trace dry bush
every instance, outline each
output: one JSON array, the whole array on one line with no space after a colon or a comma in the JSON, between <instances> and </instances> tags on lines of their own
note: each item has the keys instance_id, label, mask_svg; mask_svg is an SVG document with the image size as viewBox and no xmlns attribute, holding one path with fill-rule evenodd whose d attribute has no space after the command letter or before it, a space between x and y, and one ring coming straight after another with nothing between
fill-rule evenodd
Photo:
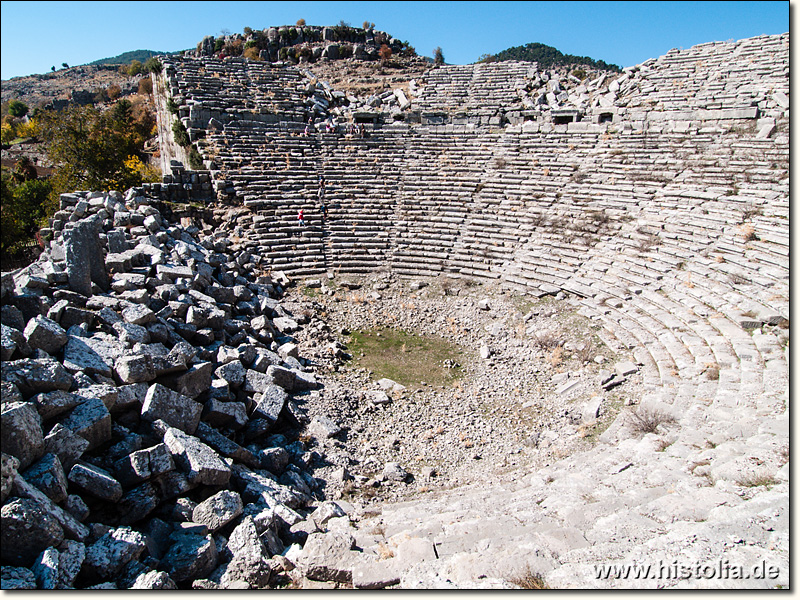
<instances>
[{"instance_id":1,"label":"dry bush","mask_svg":"<svg viewBox=\"0 0 800 600\"><path fill-rule=\"evenodd\" d=\"M771 475L770 475L765 472L761 472L757 473L752 473L743 476L736 481L737 485L744 487L757 487L764 486L769 487L777 483L776 479Z\"/></svg>"},{"instance_id":2,"label":"dry bush","mask_svg":"<svg viewBox=\"0 0 800 600\"><path fill-rule=\"evenodd\" d=\"M533 590L537 590L550 589L544 580L544 578L539 572L534 572L530 566L527 566L525 570L520 574L509 578L510 583L522 589Z\"/></svg>"},{"instance_id":3,"label":"dry bush","mask_svg":"<svg viewBox=\"0 0 800 600\"><path fill-rule=\"evenodd\" d=\"M636 411L630 412L628 421L631 428L636 434L643 435L649 433L655 433L660 425L665 425L675 423L676 421L675 417L663 410L656 408L644 406L640 406Z\"/></svg>"},{"instance_id":4,"label":"dry bush","mask_svg":"<svg viewBox=\"0 0 800 600\"><path fill-rule=\"evenodd\" d=\"M560 341L554 332L550 331L540 331L542 332L537 332L532 335L533 339L533 343L536 348L543 350L549 350L560 346L561 345Z\"/></svg>"}]
</instances>

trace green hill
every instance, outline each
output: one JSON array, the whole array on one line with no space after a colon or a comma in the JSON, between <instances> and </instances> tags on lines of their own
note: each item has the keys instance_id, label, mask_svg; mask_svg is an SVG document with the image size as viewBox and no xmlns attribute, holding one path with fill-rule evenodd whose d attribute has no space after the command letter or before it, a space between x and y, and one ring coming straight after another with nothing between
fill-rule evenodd
<instances>
[{"instance_id":1,"label":"green hill","mask_svg":"<svg viewBox=\"0 0 800 600\"><path fill-rule=\"evenodd\" d=\"M137 60L143 63L152 56L163 54L174 54L170 52L163 52L148 50L137 50L126 52L114 57L100 59L87 64L92 65L115 65L130 64L133 60Z\"/></svg>"},{"instance_id":2,"label":"green hill","mask_svg":"<svg viewBox=\"0 0 800 600\"><path fill-rule=\"evenodd\" d=\"M620 66L609 64L602 60L596 60L589 57L581 57L568 54L564 54L555 48L541 43L532 42L522 46L511 47L496 54L482 57L481 62L490 62L510 60L537 62L540 68L550 68L556 66L568 66L583 65L597 69L617 72L621 71Z\"/></svg>"}]
</instances>

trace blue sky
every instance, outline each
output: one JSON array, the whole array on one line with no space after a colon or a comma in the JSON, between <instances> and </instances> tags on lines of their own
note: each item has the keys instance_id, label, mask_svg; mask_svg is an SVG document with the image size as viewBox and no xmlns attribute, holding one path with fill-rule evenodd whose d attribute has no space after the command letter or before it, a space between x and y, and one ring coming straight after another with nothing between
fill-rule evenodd
<instances>
[{"instance_id":1,"label":"blue sky","mask_svg":"<svg viewBox=\"0 0 800 600\"><path fill-rule=\"evenodd\" d=\"M0 32L2 79L49 71L51 66L78 65L137 49L171 51L192 48L206 35L219 35L220 31L241 32L246 25L256 30L275 25L291 25L303 17L309 25L333 25L342 20L358 27L367 19L379 29L413 45L419 54L431 56L434 48L440 45L448 64L470 64L483 55L532 42L542 42L568 54L593 57L625 68L664 54L672 48L686 48L701 43L789 32L789 2L721 2L577 2L394 2L373 0L368 2L166 2L43 2L1 1Z\"/></svg>"}]
</instances>

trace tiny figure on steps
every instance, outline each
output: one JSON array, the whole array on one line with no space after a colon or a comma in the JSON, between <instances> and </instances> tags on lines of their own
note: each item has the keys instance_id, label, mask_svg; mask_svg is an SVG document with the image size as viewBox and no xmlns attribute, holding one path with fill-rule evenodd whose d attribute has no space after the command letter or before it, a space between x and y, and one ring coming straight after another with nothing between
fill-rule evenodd
<instances>
[{"instance_id":1,"label":"tiny figure on steps","mask_svg":"<svg viewBox=\"0 0 800 600\"><path fill-rule=\"evenodd\" d=\"M300 226L305 226L304 215L304 210L300 209L297 216L298 220Z\"/></svg>"}]
</instances>

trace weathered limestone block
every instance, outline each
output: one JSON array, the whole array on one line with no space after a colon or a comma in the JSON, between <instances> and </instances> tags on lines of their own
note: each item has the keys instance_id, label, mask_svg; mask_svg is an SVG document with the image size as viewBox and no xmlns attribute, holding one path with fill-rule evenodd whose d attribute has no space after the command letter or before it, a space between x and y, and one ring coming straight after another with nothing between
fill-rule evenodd
<instances>
[{"instance_id":1,"label":"weathered limestone block","mask_svg":"<svg viewBox=\"0 0 800 600\"><path fill-rule=\"evenodd\" d=\"M208 485L227 485L231 475L231 470L217 455L211 448L194 437L186 434L181 430L169 427L164 435L164 441L173 457L177 466L186 474L189 481L193 483Z\"/></svg>"},{"instance_id":2,"label":"weathered limestone block","mask_svg":"<svg viewBox=\"0 0 800 600\"><path fill-rule=\"evenodd\" d=\"M109 502L117 502L122 496L123 490L119 482L115 479L105 470L90 464L79 464L74 465L70 471L68 477L69 481L87 492L100 499Z\"/></svg>"},{"instance_id":3,"label":"weathered limestone block","mask_svg":"<svg viewBox=\"0 0 800 600\"><path fill-rule=\"evenodd\" d=\"M90 398L73 409L67 418L63 420L61 424L89 442L88 450L93 450L111 439L111 416L103 401L98 398Z\"/></svg>"},{"instance_id":4,"label":"weathered limestone block","mask_svg":"<svg viewBox=\"0 0 800 600\"><path fill-rule=\"evenodd\" d=\"M23 567L2 566L0 569L0 589L7 590L32 590L36 589L36 579L34 574L30 569Z\"/></svg>"},{"instance_id":5,"label":"weathered limestone block","mask_svg":"<svg viewBox=\"0 0 800 600\"><path fill-rule=\"evenodd\" d=\"M169 576L168 572L152 570L139 575L129 589L138 590L142 589L161 590L178 590L177 584Z\"/></svg>"},{"instance_id":6,"label":"weathered limestone block","mask_svg":"<svg viewBox=\"0 0 800 600\"><path fill-rule=\"evenodd\" d=\"M44 439L44 452L55 454L59 459L66 473L68 472L90 445L88 441L70 429L60 423L56 423Z\"/></svg>"},{"instance_id":7,"label":"weathered limestone block","mask_svg":"<svg viewBox=\"0 0 800 600\"><path fill-rule=\"evenodd\" d=\"M82 566L82 573L93 580L110 580L118 576L129 562L137 560L146 549L145 536L129 527L119 527L108 532L86 549L86 556Z\"/></svg>"},{"instance_id":8,"label":"weathered limestone block","mask_svg":"<svg viewBox=\"0 0 800 600\"><path fill-rule=\"evenodd\" d=\"M192 521L205 525L212 533L215 532L237 517L242 513L243 507L242 499L238 493L227 490L222 490L197 505L192 513Z\"/></svg>"},{"instance_id":9,"label":"weathered limestone block","mask_svg":"<svg viewBox=\"0 0 800 600\"><path fill-rule=\"evenodd\" d=\"M62 236L66 257L66 269L68 277L69 287L73 291L88 297L92 295L91 283L95 283L104 291L108 289L108 278L106 273L102 247L99 236L101 225L100 220L95 218L79 221L74 228L64 231Z\"/></svg>"},{"instance_id":10,"label":"weathered limestone block","mask_svg":"<svg viewBox=\"0 0 800 600\"><path fill-rule=\"evenodd\" d=\"M35 575L38 589L56 589L58 584L59 553L56 548L49 547L40 554L34 562L31 569Z\"/></svg>"},{"instance_id":11,"label":"weathered limestone block","mask_svg":"<svg viewBox=\"0 0 800 600\"><path fill-rule=\"evenodd\" d=\"M27 402L9 402L2 405L0 436L3 452L19 459L19 468L24 470L44 454L44 438L39 415L33 403Z\"/></svg>"},{"instance_id":12,"label":"weathered limestone block","mask_svg":"<svg viewBox=\"0 0 800 600\"><path fill-rule=\"evenodd\" d=\"M19 463L18 459L4 452L0 454L0 504L3 504L9 496L12 490L14 479L18 473Z\"/></svg>"},{"instance_id":13,"label":"weathered limestone block","mask_svg":"<svg viewBox=\"0 0 800 600\"><path fill-rule=\"evenodd\" d=\"M173 470L175 466L171 455L166 445L162 443L147 449L136 451L117 461L114 466L117 478L123 486L133 486L166 472Z\"/></svg>"},{"instance_id":14,"label":"weathered limestone block","mask_svg":"<svg viewBox=\"0 0 800 600\"><path fill-rule=\"evenodd\" d=\"M57 546L64 540L64 532L58 521L37 501L27 498L13 498L0 508L0 517L2 524L0 531L0 555L4 564L20 567L30 566L39 554L51 546Z\"/></svg>"},{"instance_id":15,"label":"weathered limestone block","mask_svg":"<svg viewBox=\"0 0 800 600\"><path fill-rule=\"evenodd\" d=\"M63 328L56 322L42 315L38 315L33 319L29 321L25 328L24 333L26 339L31 348L43 350L49 354L53 354L62 348L67 343L67 335Z\"/></svg>"},{"instance_id":16,"label":"weathered limestone block","mask_svg":"<svg viewBox=\"0 0 800 600\"><path fill-rule=\"evenodd\" d=\"M124 346L119 342L114 342L93 338L78 337L70 335L64 350L64 368L73 373L81 371L89 375L99 374L108 377L113 377L113 366L118 356L124 354Z\"/></svg>"},{"instance_id":17,"label":"weathered limestone block","mask_svg":"<svg viewBox=\"0 0 800 600\"><path fill-rule=\"evenodd\" d=\"M166 424L179 429L189 434L194 433L200 420L203 408L201 404L158 383L150 385L146 395L141 414L142 419L149 421L163 420Z\"/></svg>"},{"instance_id":18,"label":"weathered limestone block","mask_svg":"<svg viewBox=\"0 0 800 600\"><path fill-rule=\"evenodd\" d=\"M75 394L61 390L51 392L37 395L30 399L35 405L38 412L42 419L50 419L66 412L72 409L84 401L85 399Z\"/></svg>"},{"instance_id":19,"label":"weathered limestone block","mask_svg":"<svg viewBox=\"0 0 800 600\"><path fill-rule=\"evenodd\" d=\"M51 453L47 453L40 460L33 465L22 474L23 478L43 492L55 503L59 503L67 498L67 479L58 457Z\"/></svg>"},{"instance_id":20,"label":"weathered limestone block","mask_svg":"<svg viewBox=\"0 0 800 600\"><path fill-rule=\"evenodd\" d=\"M124 525L131 524L141 520L148 516L152 511L156 509L165 496L159 487L148 481L130 490L123 495L117 504L117 508L120 515L119 522ZM173 493L183 493L187 491L179 486L172 490ZM166 479L171 472L169 472L163 478ZM159 477L155 480L162 484Z\"/></svg>"},{"instance_id":21,"label":"weathered limestone block","mask_svg":"<svg viewBox=\"0 0 800 600\"><path fill-rule=\"evenodd\" d=\"M210 574L217 565L218 555L216 545L211 536L187 535L181 535L177 541L168 549L163 560L163 564L168 570L170 576L176 583L202 578Z\"/></svg>"},{"instance_id":22,"label":"weathered limestone block","mask_svg":"<svg viewBox=\"0 0 800 600\"><path fill-rule=\"evenodd\" d=\"M355 540L351 535L343 532L331 532L329 533L313 533L309 535L300 558L300 567L309 579L320 581L350 582L352 578L352 559L350 551L355 546Z\"/></svg>"},{"instance_id":23,"label":"weathered limestone block","mask_svg":"<svg viewBox=\"0 0 800 600\"><path fill-rule=\"evenodd\" d=\"M73 540L65 540L59 548L59 554L58 577L57 589L68 589L73 587L75 580L79 573L86 554L86 549L84 544Z\"/></svg>"},{"instance_id":24,"label":"weathered limestone block","mask_svg":"<svg viewBox=\"0 0 800 600\"><path fill-rule=\"evenodd\" d=\"M23 397L28 398L36 394L56 390L69 390L74 382L72 375L65 370L58 362L51 360L20 359L15 361L1 362L2 380L16 385Z\"/></svg>"},{"instance_id":25,"label":"weathered limestone block","mask_svg":"<svg viewBox=\"0 0 800 600\"><path fill-rule=\"evenodd\" d=\"M115 362L114 367L115 373L120 382L124 384L144 383L151 381L157 377L151 356L145 354L123 355Z\"/></svg>"}]
</instances>

